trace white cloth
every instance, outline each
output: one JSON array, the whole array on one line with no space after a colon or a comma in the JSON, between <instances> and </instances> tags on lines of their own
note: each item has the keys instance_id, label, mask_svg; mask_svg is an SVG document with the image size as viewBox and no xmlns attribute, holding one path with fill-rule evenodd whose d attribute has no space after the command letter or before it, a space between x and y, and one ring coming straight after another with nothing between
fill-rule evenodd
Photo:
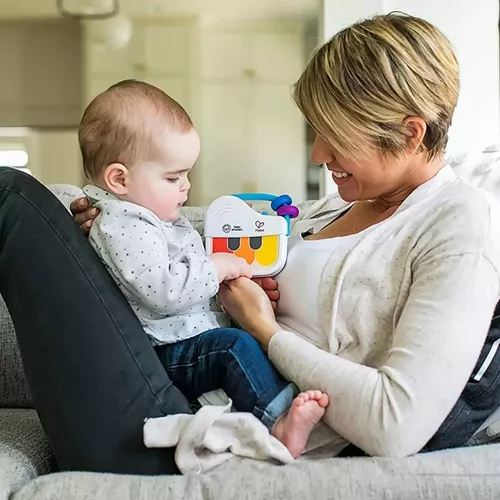
<instances>
[{"instance_id":1,"label":"white cloth","mask_svg":"<svg viewBox=\"0 0 500 500\"><path fill-rule=\"evenodd\" d=\"M280 291L279 310L279 320L281 327L302 337L302 332L308 332L306 338L320 348L328 349L327 339L325 335L320 313L319 292L324 270L327 264L334 262L340 267L346 256L357 243L362 236L357 234L344 238L340 238L317 240L304 240L301 234L290 237L288 248L288 254L286 266L276 278L278 282ZM334 254L335 260L331 261Z\"/></svg>"},{"instance_id":2,"label":"white cloth","mask_svg":"<svg viewBox=\"0 0 500 500\"><path fill-rule=\"evenodd\" d=\"M121 289L154 344L162 344L178 342L227 323L222 314L211 311L210 300L218 292L218 281L217 272L212 262L206 257L201 238L186 218L180 217L174 222L163 222L152 212L138 205L119 200L111 194L95 186L85 186L84 191L91 203L101 211L91 227L89 241Z\"/></svg>"},{"instance_id":3,"label":"white cloth","mask_svg":"<svg viewBox=\"0 0 500 500\"><path fill-rule=\"evenodd\" d=\"M146 420L143 430L144 443L149 448L171 447L176 446L175 461L181 472L185 474L197 474L205 472L219 465L232 457L237 456L263 460L272 459L282 463L292 463L294 459L285 446L271 435L265 426L253 415L246 413L229 413L231 402L224 406L204 406L194 415L180 414Z\"/></svg>"}]
</instances>

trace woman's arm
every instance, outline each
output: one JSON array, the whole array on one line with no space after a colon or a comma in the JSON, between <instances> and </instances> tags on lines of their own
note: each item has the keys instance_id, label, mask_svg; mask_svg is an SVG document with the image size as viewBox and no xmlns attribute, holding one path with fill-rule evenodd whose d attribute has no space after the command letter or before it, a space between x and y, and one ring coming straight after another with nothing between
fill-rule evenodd
<instances>
[{"instance_id":1,"label":"woman's arm","mask_svg":"<svg viewBox=\"0 0 500 500\"><path fill-rule=\"evenodd\" d=\"M324 420L345 438L371 455L392 456L405 456L419 451L435 433L459 397L479 356L499 294L499 281L497 271L487 258L480 254L431 256L417 265L409 297L403 312L395 328L393 344L384 363L375 368L357 364L321 350L289 332L281 331L273 336L269 345L269 357L285 377L295 382L301 390L320 389L329 394L330 402Z\"/></svg>"}]
</instances>

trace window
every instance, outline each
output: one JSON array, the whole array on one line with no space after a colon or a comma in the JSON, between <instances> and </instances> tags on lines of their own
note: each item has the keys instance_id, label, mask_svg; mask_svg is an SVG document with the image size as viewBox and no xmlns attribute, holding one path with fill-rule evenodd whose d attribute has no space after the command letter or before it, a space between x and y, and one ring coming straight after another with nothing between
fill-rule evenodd
<instances>
[{"instance_id":1,"label":"window","mask_svg":"<svg viewBox=\"0 0 500 500\"><path fill-rule=\"evenodd\" d=\"M10 150L0 150L0 167L12 167L16 168L25 167L28 163L28 155L25 150L17 149Z\"/></svg>"},{"instance_id":2,"label":"window","mask_svg":"<svg viewBox=\"0 0 500 500\"><path fill-rule=\"evenodd\" d=\"M22 127L14 127L12 128L0 128L0 167L9 167L19 169L31 174L29 168L28 139L30 130Z\"/></svg>"}]
</instances>

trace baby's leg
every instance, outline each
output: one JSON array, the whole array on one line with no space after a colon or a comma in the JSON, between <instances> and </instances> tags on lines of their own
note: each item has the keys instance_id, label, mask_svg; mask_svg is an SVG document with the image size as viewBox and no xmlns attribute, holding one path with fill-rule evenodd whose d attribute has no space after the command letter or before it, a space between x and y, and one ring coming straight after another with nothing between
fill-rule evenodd
<instances>
[{"instance_id":1,"label":"baby's leg","mask_svg":"<svg viewBox=\"0 0 500 500\"><path fill-rule=\"evenodd\" d=\"M176 343L156 348L159 357L173 383L190 399L196 399L204 393L217 389L223 389L232 400L235 409L244 412L251 412L271 429L277 418L291 406L293 399L299 391L280 376L257 341L246 332L233 328L219 328L202 333L195 337Z\"/></svg>"},{"instance_id":2,"label":"baby's leg","mask_svg":"<svg viewBox=\"0 0 500 500\"><path fill-rule=\"evenodd\" d=\"M173 383L190 399L194 399L211 390L222 389L233 402L234 408L238 411L252 413L286 446L295 458L302 453L309 435L314 427L322 417L328 402L328 397L319 391L310 391L297 396L299 391L295 385L284 380L274 367L256 340L244 331L233 328L222 328L208 331L190 339L157 349L160 359Z\"/></svg>"},{"instance_id":3,"label":"baby's leg","mask_svg":"<svg viewBox=\"0 0 500 500\"><path fill-rule=\"evenodd\" d=\"M271 432L273 436L283 443L288 449L294 458L297 458L303 451L307 443L309 436L313 429L321 419L329 402L328 396L324 393L318 390L314 391L311 390L300 394L295 398L290 409L282 416L278 419Z\"/></svg>"}]
</instances>

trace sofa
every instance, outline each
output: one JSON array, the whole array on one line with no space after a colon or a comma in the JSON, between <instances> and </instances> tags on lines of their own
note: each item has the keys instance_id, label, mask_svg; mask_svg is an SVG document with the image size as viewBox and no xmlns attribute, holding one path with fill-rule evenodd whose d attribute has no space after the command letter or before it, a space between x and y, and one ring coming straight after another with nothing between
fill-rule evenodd
<instances>
[{"instance_id":1,"label":"sofa","mask_svg":"<svg viewBox=\"0 0 500 500\"><path fill-rule=\"evenodd\" d=\"M43 500L47 499L84 500L115 499L119 500L164 499L226 500L241 499L298 499L302 498L358 500L405 499L464 499L491 500L500 498L500 409L487 420L471 440L469 447L422 454L402 459L361 457L345 458L324 458L316 460L299 460L287 466L238 458L229 461L205 475L148 477L97 473L59 471L32 403L28 386L25 379L13 325L5 305L0 297L0 500ZM450 160L457 172L472 182L500 195L500 154L496 148L490 148L475 155L460 155ZM70 201L81 193L80 189L69 186L56 185L49 187L68 208ZM185 214L199 230L203 220L203 210L199 208L185 208Z\"/></svg>"}]
</instances>

